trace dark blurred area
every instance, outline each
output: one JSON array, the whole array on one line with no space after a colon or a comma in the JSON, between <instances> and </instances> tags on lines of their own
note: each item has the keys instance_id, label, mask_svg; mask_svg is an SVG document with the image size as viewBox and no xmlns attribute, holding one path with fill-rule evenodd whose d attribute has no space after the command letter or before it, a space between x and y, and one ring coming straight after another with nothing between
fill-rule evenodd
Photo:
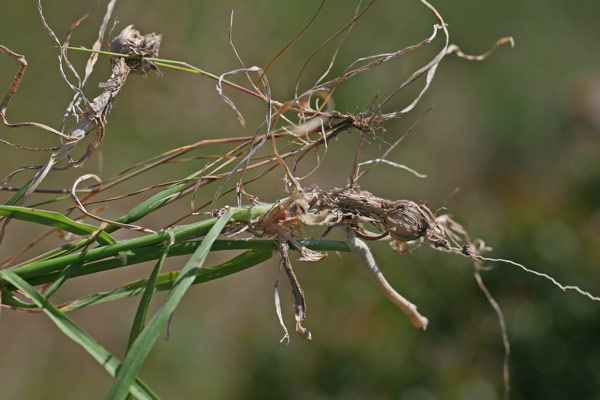
<instances>
[{"instance_id":1,"label":"dark blurred area","mask_svg":"<svg viewBox=\"0 0 600 400\"><path fill-rule=\"evenodd\" d=\"M514 36L516 47L502 46L485 61L469 61L450 55L442 62L430 89L413 112L386 125L382 138L391 143L420 121L389 159L429 175L426 180L382 164L360 181L362 187L382 197L421 201L464 224L471 236L484 239L494 250L488 256L509 259L598 295L600 291L600 62L598 21L600 3L593 1L459 1L434 3L449 25L450 40L471 55L485 52L500 36ZM415 330L405 316L377 290L367 273L350 254L332 255L319 263L293 263L306 295L312 342L293 335L289 345L279 343L282 333L273 305L273 284L278 263L272 261L232 276L192 287L174 315L168 341L158 342L142 370L142 377L164 399L433 399L492 400L502 398L502 364L504 355L497 317L473 278L470 260L422 248L410 255L398 256L384 243L372 243L375 257L390 283L417 306L431 321L426 332ZM481 274L504 312L511 346L512 399L600 399L600 304L507 264L486 264L494 268ZM98 152L82 169L52 173L42 187L63 187L86 171L109 177L135 163L172 148L208 138L251 135L264 117L264 104L241 93L228 92L248 121L242 129L231 109L217 98L213 80L190 74L163 69L163 76L130 76L108 120L106 136ZM228 42L230 12L234 9L233 40L245 64L264 67L302 29L321 2L229 1L119 2L114 14L119 22L112 36L131 23L143 32L163 33L161 57L187 62L217 74L240 67ZM3 310L0 319L0 398L5 399L104 399L112 381L100 365L66 337L45 316ZM72 93L59 76L55 45L43 28L33 2L3 2L0 12L0 43L27 57L29 68L7 111L8 121L38 121L57 127ZM419 1L376 2L347 36L331 74L337 76L356 58L400 49L429 37L436 20ZM385 96L439 51L443 42L441 36L432 44L341 84L334 94L336 106L342 112L359 112ZM328 2L310 29L268 72L274 99L291 99L299 69L316 48L353 17L356 2ZM75 311L69 315L110 351L122 359L138 299L130 299ZM359 136L349 132L331 145L323 167L303 183L329 187L346 185ZM69 281L54 300L63 301L149 275L151 264ZM89 9L91 2L43 1L45 17L62 39L70 25ZM113 194L183 177L200 168L200 161L172 165L142 176ZM73 33L72 46L92 47L107 2L102 0L92 15ZM54 138L35 130L0 127L0 137L25 146L55 145ZM46 162L48 154L32 154L2 145L2 177L19 166ZM246 188L266 202L285 196L280 171ZM0 248L2 258L26 243L36 227L15 222ZM313 59L299 85L305 89L325 71L336 45L330 44ZM143 223L160 227L189 211L186 200L159 216L149 216ZM399 94L384 111L396 111L409 104L425 83L421 79ZM0 59L0 89L7 89L19 65L4 55ZM99 94L96 84L108 78L108 59L100 57L88 95ZM143 197L111 204L103 214L111 219L122 214ZM293 328L293 313L288 285L282 284L283 319ZM388 147L374 139L361 159L378 158ZM71 51L71 60L81 72L88 55ZM208 186L199 194L208 202L217 186ZM18 186L31 176L24 172L10 182ZM233 254L218 254L208 260L211 265ZM183 258L170 261L171 270L182 267ZM62 211L71 205L65 201L51 207ZM12 193L2 193L3 204Z\"/></svg>"}]
</instances>

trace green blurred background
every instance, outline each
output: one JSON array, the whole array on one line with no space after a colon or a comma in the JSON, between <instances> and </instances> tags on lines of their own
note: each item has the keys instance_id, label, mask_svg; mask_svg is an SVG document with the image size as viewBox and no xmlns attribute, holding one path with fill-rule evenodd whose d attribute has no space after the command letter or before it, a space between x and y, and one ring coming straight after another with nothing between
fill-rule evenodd
<instances>
[{"instance_id":1,"label":"green blurred background","mask_svg":"<svg viewBox=\"0 0 600 400\"><path fill-rule=\"evenodd\" d=\"M426 181L383 165L365 177L362 186L380 196L425 201L435 210L443 206L475 236L494 248L490 256L510 259L596 294L600 293L600 104L599 2L593 1L456 1L435 3L449 25L451 40L468 53L483 53L501 36L514 35L516 48L503 47L482 63L449 56L442 62L430 90L411 114L386 125L385 140L394 141L421 117L421 122L390 158L428 174ZM397 256L382 242L371 246L388 280L431 320L427 332L415 330L403 314L381 295L352 256L332 254L320 263L294 263L306 295L309 315L306 324L315 339L307 342L294 335L289 345L279 343L282 333L275 316L272 290L277 263L271 262L226 278L193 287L174 315L168 342L158 342L143 369L142 376L164 399L480 399L501 399L503 349L496 315L475 283L469 261L423 248L410 256ZM505 312L512 353L513 399L600 399L600 309L598 304L509 265L497 264L483 278ZM204 138L250 135L264 115L264 105L239 93L231 93L249 123L241 129L231 110L217 99L213 80L166 70L164 76L130 77L110 116L104 143L84 169L53 174L44 183L44 187L63 187L84 172L95 172L106 178L128 166L163 151ZM132 22L143 32L163 32L162 57L183 60L217 74L239 67L227 39L230 11L235 9L234 40L245 64L263 66L299 32L321 2L199 1L121 1L115 12L119 22L115 33ZM45 316L3 310L0 320L0 398L5 399L100 399L107 395L112 379L80 348L63 336ZM36 120L56 127L72 94L58 75L55 47L41 26L34 3L4 1L0 9L0 43L27 57L30 67L7 112L8 121ZM435 19L418 1L379 2L365 14L347 39L333 72L339 74L350 61L362 56L397 50L429 36ZM382 97L440 50L440 41L345 83L334 94L338 110L355 112L370 106L375 95ZM291 98L298 69L317 46L351 17L355 2L330 1L311 29L268 73L275 99ZM70 315L114 354L123 357L137 298L76 311ZM331 146L325 165L305 183L328 187L345 185L357 137L348 133ZM70 281L55 301L66 300L150 274L150 264ZM86 11L90 2L44 1L46 18L62 39L69 25ZM168 166L117 190L121 192L184 176L201 165L193 162ZM102 0L94 14L74 32L72 45L91 47L107 2ZM1 137L26 146L54 145L53 139L35 130L0 128ZM2 176L19 166L44 162L48 155L27 153L3 146ZM248 188L267 202L284 196L279 172ZM3 256L37 233L15 222L0 249ZM305 88L325 69L334 47L329 46L311 63L300 86ZM143 221L146 226L159 227L188 211L185 201ZM8 87L18 65L4 55L0 59L0 87ZM406 106L421 87L422 81L406 89L388 107L388 112ZM100 59L88 95L97 94L96 83L107 78L107 59ZM104 213L108 218L122 215L138 198L111 205ZM284 319L293 327L289 290L282 284ZM377 157L387 148L376 141L364 152L364 159ZM81 69L86 55L72 54L72 61ZM209 186L200 195L209 200L215 188ZM208 261L215 263L230 255L219 254ZM169 268L181 267L181 260L172 260ZM22 185L25 173L13 181Z\"/></svg>"}]
</instances>

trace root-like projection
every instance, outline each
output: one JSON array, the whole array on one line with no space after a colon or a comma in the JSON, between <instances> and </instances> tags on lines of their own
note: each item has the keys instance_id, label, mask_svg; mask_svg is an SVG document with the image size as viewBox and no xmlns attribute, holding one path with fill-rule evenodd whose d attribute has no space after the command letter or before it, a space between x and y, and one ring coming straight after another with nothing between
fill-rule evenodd
<instances>
[{"instance_id":1,"label":"root-like projection","mask_svg":"<svg viewBox=\"0 0 600 400\"><path fill-rule=\"evenodd\" d=\"M343 229L348 244L353 253L358 256L373 278L378 288L406 314L415 327L426 329L428 319L418 313L416 306L407 300L392 288L378 268L373 256L363 239L370 240L390 238L394 249L404 251L408 245L419 242L445 250L451 250L450 242L446 237L445 228L425 205L406 200L395 201L384 199L355 187L325 191L315 188L303 190L281 201L262 217L243 227L264 236L273 236L278 239L282 265L286 270L293 290L298 332L304 337L310 337L310 333L299 323L306 318L306 307L303 293L293 272L287 253L288 244L298 249L301 253L301 260L314 261L324 258L325 254L309 250L293 239L295 232L301 232L302 225L319 225L330 229L336 227ZM370 224L377 232L368 232L364 224Z\"/></svg>"},{"instance_id":2,"label":"root-like projection","mask_svg":"<svg viewBox=\"0 0 600 400\"><path fill-rule=\"evenodd\" d=\"M573 289L595 301L600 299L574 286L564 286L548 275L533 271L511 261L486 258L481 254L490 250L481 239L471 241L467 232L461 225L446 215L436 217L425 205L406 200L389 200L378 197L349 184L348 188L325 191L318 188L301 189L291 196L280 201L266 214L254 221L237 226L233 230L248 230L263 236L272 236L278 239L281 262L280 270L284 267L292 287L296 321L296 329L303 338L312 338L309 330L301 326L306 317L306 303L303 292L293 270L287 252L289 245L294 247L302 253L300 260L313 261L321 259L327 255L310 250L300 244L294 237L302 232L302 225L319 225L329 229L337 227L343 230L348 246L366 268L383 294L403 311L415 327L426 329L429 320L419 313L416 306L397 292L388 282L378 267L374 257L364 240L390 239L391 248L403 255L423 244L434 249L463 256L472 259L476 282L498 315L505 354L503 365L504 397L509 399L511 386L509 373L510 347L504 317L501 309L481 279L481 261L499 261L514 264L530 272L548 279L563 290ZM288 332L282 319L278 291L279 272L275 288L277 316L285 332L284 339L289 339ZM366 230L366 224L371 226L374 232Z\"/></svg>"}]
</instances>

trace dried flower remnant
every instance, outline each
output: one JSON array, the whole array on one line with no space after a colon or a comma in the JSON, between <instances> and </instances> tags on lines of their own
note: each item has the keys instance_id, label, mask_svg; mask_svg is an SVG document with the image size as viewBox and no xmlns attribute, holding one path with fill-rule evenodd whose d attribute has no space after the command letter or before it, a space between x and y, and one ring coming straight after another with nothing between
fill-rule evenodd
<instances>
[{"instance_id":1,"label":"dried flower remnant","mask_svg":"<svg viewBox=\"0 0 600 400\"><path fill-rule=\"evenodd\" d=\"M326 191L315 188L301 191L281 201L263 216L249 223L247 227L263 236L269 236L278 238L282 266L286 269L293 290L297 324L306 317L306 312L304 295L294 274L287 253L288 242L302 252L300 260L315 261L323 258L325 254L312 251L298 243L293 237L295 232L301 233L301 224L323 226L329 228L338 227L343 230L350 248L361 260L384 295L405 312L415 327L426 328L428 320L417 312L416 307L393 289L377 266L368 246L360 239L375 240L389 237L395 246L405 243L422 242L434 248L450 249L450 243L446 238L444 228L427 207L408 200L388 200L379 197L356 187ZM371 233L363 226L368 223L375 227L379 232ZM305 338L304 327L297 325L297 330ZM278 297L276 297L277 312L280 316Z\"/></svg>"},{"instance_id":2,"label":"dried flower remnant","mask_svg":"<svg viewBox=\"0 0 600 400\"><path fill-rule=\"evenodd\" d=\"M57 167L58 163L66 160L68 164L60 169L81 166L90 157L101 142L105 133L105 126L108 114L112 108L115 99L130 73L144 74L151 70L159 72L155 64L144 59L144 57L157 57L162 36L155 33L142 35L130 24L111 42L111 49L122 54L138 56L142 59L136 59L117 57L111 58L111 75L108 80L98 85L104 90L90 102L86 101L89 106L76 126L65 134L39 123L9 124L5 118L6 109L11 98L18 87L27 65L25 58L0 45L0 50L19 62L21 66L3 101L0 114L4 124L10 127L35 126L59 135L64 141L60 146L50 150L54 150L46 165L31 167L39 170L28 185L26 190L19 199L18 204L24 204L28 197L34 192L50 171ZM79 159L75 160L71 158L72 151L95 129L96 136ZM6 182L15 174L11 173L2 182Z\"/></svg>"}]
</instances>

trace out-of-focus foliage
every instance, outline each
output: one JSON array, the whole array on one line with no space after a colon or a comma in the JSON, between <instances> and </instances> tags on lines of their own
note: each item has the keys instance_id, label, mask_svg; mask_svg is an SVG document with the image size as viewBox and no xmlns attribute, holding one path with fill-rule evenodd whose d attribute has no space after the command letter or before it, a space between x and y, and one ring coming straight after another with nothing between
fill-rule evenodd
<instances>
[{"instance_id":1,"label":"out-of-focus foliage","mask_svg":"<svg viewBox=\"0 0 600 400\"><path fill-rule=\"evenodd\" d=\"M566 2L554 1L501 2L461 0L437 5L449 24L451 39L469 53L483 52L500 36L514 35L516 48L501 48L483 63L448 57L440 66L430 91L411 114L386 126L385 139L393 142L419 118L423 120L391 157L430 176L425 181L382 165L359 182L378 196L426 201L433 210L443 206L475 236L484 238L497 257L510 259L596 293L600 292L600 81L597 24L600 5L593 1ZM426 332L414 330L404 315L382 296L350 255L331 256L317 264L294 263L307 298L312 343L293 337L289 346L282 345L272 297L275 263L265 265L193 288L173 317L169 341L156 346L141 374L163 398L424 399L501 399L502 346L496 316L472 278L472 265L465 260L422 249L411 255L397 256L382 242L372 247L390 282L417 305L431 322ZM512 351L513 399L595 398L600 395L599 305L508 265L496 265L482 276L505 312ZM202 139L251 134L264 115L264 105L239 93L231 94L249 123L242 129L229 108L217 99L212 80L166 70L163 77L132 77L116 102L101 149L101 175L107 177L158 152ZM164 33L161 57L184 60L216 74L239 67L227 40L230 11L235 10L233 38L245 64L263 66L301 30L321 2L229 1L121 2L115 12L122 26L132 23L143 32ZM42 316L3 311L0 320L2 399L104 398L111 383L105 372ZM28 58L30 66L7 114L11 121L34 120L57 126L71 94L57 73L56 50L40 23L33 2L4 2L0 16L0 42ZM436 20L416 1L375 3L346 40L335 67L338 73L354 58L403 48L428 36ZM352 16L355 4L331 1L308 32L268 73L276 99L292 97L297 72L314 49ZM338 108L351 112L370 106L375 95L384 96L440 48L440 42L341 85L334 96ZM137 301L123 301L76 311L70 315L112 352L122 356ZM332 146L322 169L308 181L323 187L345 185L357 140L346 136ZM114 279L148 276L151 265L97 279L83 278L65 287L64 299L115 286ZM90 6L87 2L44 2L47 19L60 35ZM72 45L92 46L105 2L73 35ZM45 155L33 155L2 147L3 175L19 165L43 162ZM280 174L248 188L267 202L283 196ZM1 137L22 144L43 146L47 139L35 131L0 129ZM329 46L310 64L302 84L309 85L326 67L334 47ZM0 59L0 87L7 87L18 66L5 56ZM52 174L44 184L52 187L83 172L79 170ZM165 170L159 182L186 175L186 163ZM407 104L418 89L415 85L389 105L397 110ZM363 158L378 157L387 147L374 141ZM1 254L22 244L23 237L6 237ZM106 80L107 59L101 59L95 73L96 81ZM157 182L157 175L139 177L136 188ZM285 318L292 324L288 292L283 292ZM98 172L100 156L96 155L84 169ZM86 55L71 54L80 67ZM199 194L209 200L212 188ZM186 203L172 213L185 212Z\"/></svg>"}]
</instances>

